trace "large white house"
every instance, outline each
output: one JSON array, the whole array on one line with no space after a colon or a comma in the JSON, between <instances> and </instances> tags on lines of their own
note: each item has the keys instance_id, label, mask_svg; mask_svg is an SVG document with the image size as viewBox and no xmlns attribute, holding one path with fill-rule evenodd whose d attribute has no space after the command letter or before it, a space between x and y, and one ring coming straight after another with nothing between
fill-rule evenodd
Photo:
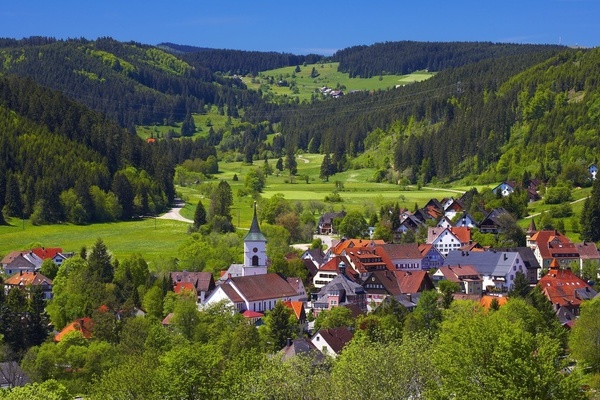
<instances>
[{"instance_id":1,"label":"large white house","mask_svg":"<svg viewBox=\"0 0 600 400\"><path fill-rule=\"evenodd\" d=\"M517 273L520 272L527 276L527 269L524 261L518 252L510 252L490 250L488 251L453 251L449 252L444 262L443 266L472 266L479 274L483 280L482 285L484 291L497 290L502 291L506 291L510 290L514 283Z\"/></svg>"}]
</instances>

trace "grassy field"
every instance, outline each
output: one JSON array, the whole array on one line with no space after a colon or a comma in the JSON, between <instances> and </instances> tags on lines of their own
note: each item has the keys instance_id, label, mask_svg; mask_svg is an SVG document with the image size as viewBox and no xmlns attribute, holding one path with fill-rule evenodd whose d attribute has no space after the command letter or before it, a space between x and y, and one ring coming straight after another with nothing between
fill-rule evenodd
<instances>
[{"instance_id":1,"label":"grassy field","mask_svg":"<svg viewBox=\"0 0 600 400\"><path fill-rule=\"evenodd\" d=\"M0 257L12 250L25 249L37 245L49 247L61 247L66 251L78 251L83 246L91 247L98 238L102 238L111 252L119 259L135 253L140 253L150 262L179 255L177 250L187 239L188 223L161 219L148 219L136 221L84 226L69 225L33 226L27 221L12 219L9 226L0 226ZM378 211L383 204L397 202L403 207L413 210L415 203L421 206L432 198L457 197L472 186L446 188L410 187L405 190L394 184L370 182L374 169L351 170L331 176L329 182L324 182L318 177L323 155L303 154L297 157L298 175L292 179L285 171L268 177L262 197L269 198L278 193L283 194L287 200L301 203L306 207L311 200L322 201L336 190L336 182L342 202L326 203L326 210L359 210L366 214ZM209 200L205 198L203 185L217 184L221 180L226 180L232 188L234 199L232 210L233 223L238 228L247 229L251 223L254 199L250 196L239 196L238 191L243 188L245 175L250 169L263 166L263 161L257 161L252 165L246 165L240 162L219 163L220 173L211 181L185 187L177 187L177 193L187 202L180 214L192 220L197 202L202 199L205 208L209 208ZM530 204L530 214L544 212L551 207L540 202ZM578 240L578 234L571 231L571 220L564 219L567 235L573 240ZM577 189L573 193L574 199L582 199L589 195L590 189ZM575 214L579 215L583 206L583 200L572 205ZM529 226L529 219L518 221L523 228ZM275 171L276 160L272 158L269 162ZM496 185L476 186L480 191L485 187L492 187ZM234 175L238 175L238 181L233 180Z\"/></svg>"},{"instance_id":2,"label":"grassy field","mask_svg":"<svg viewBox=\"0 0 600 400\"><path fill-rule=\"evenodd\" d=\"M433 73L421 71L408 75L384 75L365 79L359 78L350 78L348 74L337 71L339 63L323 63L300 66L300 72L295 72L296 66L275 69L261 72L258 77L244 77L243 81L248 87L256 90L261 89L265 95L273 94L279 96L297 97L301 100L310 100L315 91L322 87L335 88L343 88L344 92L355 90L373 90L393 88L397 85L404 85L424 80L432 77ZM320 74L315 78L310 78L313 67ZM280 80L287 81L288 86L278 86Z\"/></svg>"},{"instance_id":3,"label":"grassy field","mask_svg":"<svg viewBox=\"0 0 600 400\"><path fill-rule=\"evenodd\" d=\"M22 250L38 245L46 247L62 247L64 251L78 252L83 245L90 249L98 238L102 239L115 257L122 259L132 254L139 253L148 261L155 260L164 257L176 257L180 245L186 240L188 224L177 221L158 219L147 219L136 221L101 224L82 226L67 224L60 225L34 226L25 220L24 230L22 220L12 219L9 226L0 226L0 254L4 255L12 250Z\"/></svg>"}]
</instances>

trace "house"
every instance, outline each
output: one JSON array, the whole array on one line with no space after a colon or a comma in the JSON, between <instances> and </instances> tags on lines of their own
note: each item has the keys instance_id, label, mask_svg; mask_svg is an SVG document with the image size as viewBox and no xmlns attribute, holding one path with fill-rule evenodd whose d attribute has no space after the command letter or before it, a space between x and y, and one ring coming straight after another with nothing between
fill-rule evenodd
<instances>
[{"instance_id":1,"label":"house","mask_svg":"<svg viewBox=\"0 0 600 400\"><path fill-rule=\"evenodd\" d=\"M450 219L448 217L444 216L443 216L437 224L436 226L439 228L449 228L453 226L455 226L454 225Z\"/></svg>"},{"instance_id":2,"label":"house","mask_svg":"<svg viewBox=\"0 0 600 400\"><path fill-rule=\"evenodd\" d=\"M461 217L462 218L457 219L454 225L456 227L467 227L472 228L477 226L477 224L473 217L469 214L465 212L464 211Z\"/></svg>"},{"instance_id":3,"label":"house","mask_svg":"<svg viewBox=\"0 0 600 400\"><path fill-rule=\"evenodd\" d=\"M304 306L305 305L305 301L284 301L283 304L286 308L290 309L295 317L302 332L307 331L308 326L307 323L307 317Z\"/></svg>"},{"instance_id":4,"label":"house","mask_svg":"<svg viewBox=\"0 0 600 400\"><path fill-rule=\"evenodd\" d=\"M13 251L6 255L1 262L5 274L9 276L19 272L37 272L41 267L43 260L34 253L30 251Z\"/></svg>"},{"instance_id":5,"label":"house","mask_svg":"<svg viewBox=\"0 0 600 400\"><path fill-rule=\"evenodd\" d=\"M286 360L300 355L310 357L314 360L315 363L319 363L324 360L324 356L322 352L313 344L311 340L307 338L303 338L293 339L289 338L286 343L286 345L283 349L279 351L279 354Z\"/></svg>"},{"instance_id":6,"label":"house","mask_svg":"<svg viewBox=\"0 0 600 400\"><path fill-rule=\"evenodd\" d=\"M313 279L313 286L318 289L322 288L338 276L339 272L339 264L343 262L344 264L349 266L350 262L346 257L340 256L331 259L321 266L317 272Z\"/></svg>"},{"instance_id":7,"label":"house","mask_svg":"<svg viewBox=\"0 0 600 400\"><path fill-rule=\"evenodd\" d=\"M295 277L288 277L290 278L286 278L286 280L290 286L294 289L299 297L299 299L302 303L308 301L307 293L303 282L301 278Z\"/></svg>"},{"instance_id":8,"label":"house","mask_svg":"<svg viewBox=\"0 0 600 400\"><path fill-rule=\"evenodd\" d=\"M445 258L450 251L459 249L462 245L461 241L450 229L446 228L429 228L428 233L427 242L425 243L431 244L436 247L439 252L440 252Z\"/></svg>"},{"instance_id":9,"label":"house","mask_svg":"<svg viewBox=\"0 0 600 400\"><path fill-rule=\"evenodd\" d=\"M599 167L595 164L591 164L588 168L588 171L592 179L595 180L597 176L598 168Z\"/></svg>"},{"instance_id":10,"label":"house","mask_svg":"<svg viewBox=\"0 0 600 400\"><path fill-rule=\"evenodd\" d=\"M27 375L23 371L19 365L16 361L8 361L4 362L0 362L0 389L7 389L24 386L29 383L31 383L31 381Z\"/></svg>"},{"instance_id":11,"label":"house","mask_svg":"<svg viewBox=\"0 0 600 400\"><path fill-rule=\"evenodd\" d=\"M262 319L264 315L265 314L248 310L247 310L242 313L242 315L248 323L253 325L255 326L259 326L263 323Z\"/></svg>"},{"instance_id":12,"label":"house","mask_svg":"<svg viewBox=\"0 0 600 400\"><path fill-rule=\"evenodd\" d=\"M435 270L441 266L444 261L444 257L434 245L430 244L419 244L418 247L422 257L421 265L421 269L427 271L431 270Z\"/></svg>"},{"instance_id":13,"label":"house","mask_svg":"<svg viewBox=\"0 0 600 400\"><path fill-rule=\"evenodd\" d=\"M325 254L322 249L318 248L320 249L308 249L302 254L300 258L304 260L309 260L314 264L315 268L319 268L325 261Z\"/></svg>"},{"instance_id":14,"label":"house","mask_svg":"<svg viewBox=\"0 0 600 400\"><path fill-rule=\"evenodd\" d=\"M483 279L477 270L472 265L458 265L456 266L444 266L439 268L433 275L433 281L437 284L442 280L446 280L457 283L461 288L462 293L473 295L481 295L483 292Z\"/></svg>"},{"instance_id":15,"label":"house","mask_svg":"<svg viewBox=\"0 0 600 400\"><path fill-rule=\"evenodd\" d=\"M500 207L492 210L486 215L479 225L479 229L481 233L489 233L496 234L500 232L503 225L502 220L504 215L511 215L504 208Z\"/></svg>"},{"instance_id":16,"label":"house","mask_svg":"<svg viewBox=\"0 0 600 400\"><path fill-rule=\"evenodd\" d=\"M563 324L568 323L570 315L579 316L579 308L582 302L593 298L597 293L591 286L572 272L570 268L562 268L556 259L551 262L548 273L539 280L538 285L541 290L551 303L555 311L563 316Z\"/></svg>"},{"instance_id":17,"label":"house","mask_svg":"<svg viewBox=\"0 0 600 400\"><path fill-rule=\"evenodd\" d=\"M538 261L532 249L528 247L517 247L515 248L496 248L497 251L514 252L518 252L521 258L524 263L527 270L526 278L529 284L536 284L538 280L540 272L540 266Z\"/></svg>"},{"instance_id":18,"label":"house","mask_svg":"<svg viewBox=\"0 0 600 400\"><path fill-rule=\"evenodd\" d=\"M491 250L487 251L452 251L447 255L443 266L450 266L455 267L469 265L473 267L483 279L483 290L490 292L506 292L512 288L517 272L522 272L526 277L527 271L525 265L518 252L506 252Z\"/></svg>"},{"instance_id":19,"label":"house","mask_svg":"<svg viewBox=\"0 0 600 400\"><path fill-rule=\"evenodd\" d=\"M65 260L69 258L73 257L74 253L72 252L63 252L62 248L53 248L38 247L30 250L36 255L43 260L50 259L55 263L59 268Z\"/></svg>"},{"instance_id":20,"label":"house","mask_svg":"<svg viewBox=\"0 0 600 400\"><path fill-rule=\"evenodd\" d=\"M346 211L342 211L338 213L334 212L329 212L322 215L319 219L317 226L317 230L319 234L326 235L330 235L336 233L336 228L334 224L335 219L343 219L346 215Z\"/></svg>"},{"instance_id":21,"label":"house","mask_svg":"<svg viewBox=\"0 0 600 400\"><path fill-rule=\"evenodd\" d=\"M396 298L397 296L404 295L410 300L418 293L435 288L434 284L426 271L377 271L368 275L362 283L364 289L367 294L367 303L370 308L374 308L378 306L390 296Z\"/></svg>"},{"instance_id":22,"label":"house","mask_svg":"<svg viewBox=\"0 0 600 400\"><path fill-rule=\"evenodd\" d=\"M452 220L458 215L462 214L465 210L464 206L461 200L457 199L451 199L449 202L444 205L444 216L450 220Z\"/></svg>"},{"instance_id":23,"label":"house","mask_svg":"<svg viewBox=\"0 0 600 400\"><path fill-rule=\"evenodd\" d=\"M405 244L385 244L380 246L380 248L385 254L389 260L393 268L397 270L407 270L416 271L422 269L422 260L423 258L417 243L409 243Z\"/></svg>"},{"instance_id":24,"label":"house","mask_svg":"<svg viewBox=\"0 0 600 400\"><path fill-rule=\"evenodd\" d=\"M259 312L268 311L274 308L277 301L300 301L306 294L300 294L289 284L287 280L277 274L272 273L246 276L232 277L222 284L218 286L207 298L204 305L208 306L224 300L232 304L238 311L242 312L248 310Z\"/></svg>"},{"instance_id":25,"label":"house","mask_svg":"<svg viewBox=\"0 0 600 400\"><path fill-rule=\"evenodd\" d=\"M360 310L367 311L366 297L366 293L363 287L358 283L349 278L346 274L346 264L342 261L338 266L339 270L339 274L330 282L326 285L317 293L313 293L313 311L315 318L322 310L329 310L334 307L349 304L356 304Z\"/></svg>"},{"instance_id":26,"label":"house","mask_svg":"<svg viewBox=\"0 0 600 400\"><path fill-rule=\"evenodd\" d=\"M592 242L588 242L584 241L584 242L575 244L578 252L580 256L580 269L583 270L584 262L594 262L600 265L600 253L596 245Z\"/></svg>"},{"instance_id":27,"label":"house","mask_svg":"<svg viewBox=\"0 0 600 400\"><path fill-rule=\"evenodd\" d=\"M512 181L504 181L492 189L493 193L498 195L499 193L502 197L506 197L511 194L517 189L518 185L516 182Z\"/></svg>"},{"instance_id":28,"label":"house","mask_svg":"<svg viewBox=\"0 0 600 400\"><path fill-rule=\"evenodd\" d=\"M335 358L341 353L343 349L353 338L353 333L349 328L343 327L338 328L328 329L321 329L312 336L311 341L316 348L320 350L323 354L331 356Z\"/></svg>"},{"instance_id":29,"label":"house","mask_svg":"<svg viewBox=\"0 0 600 400\"><path fill-rule=\"evenodd\" d=\"M542 269L548 269L551 263L555 260L564 268L572 263L581 263L578 247L567 238L566 236L555 230L542 230L536 232L528 239L527 244L532 249L539 264Z\"/></svg>"},{"instance_id":30,"label":"house","mask_svg":"<svg viewBox=\"0 0 600 400\"><path fill-rule=\"evenodd\" d=\"M170 273L171 280L173 281L174 286L184 283L188 283L192 285L197 296L197 301L202 304L206 298L215 288L215 282L213 276L210 272L200 272L180 271Z\"/></svg>"},{"instance_id":31,"label":"house","mask_svg":"<svg viewBox=\"0 0 600 400\"><path fill-rule=\"evenodd\" d=\"M334 257L342 254L347 249L351 249L357 247L373 247L385 244L386 242L383 240L359 239L346 239L344 238L329 248L324 259L329 260Z\"/></svg>"},{"instance_id":32,"label":"house","mask_svg":"<svg viewBox=\"0 0 600 400\"><path fill-rule=\"evenodd\" d=\"M346 273L354 275L358 274L358 277L363 278L367 273L378 270L393 270L394 268L386 253L383 250L382 246L376 246L374 247L355 247L345 249L340 256L345 257L350 263L345 265L352 268L346 268Z\"/></svg>"},{"instance_id":33,"label":"house","mask_svg":"<svg viewBox=\"0 0 600 400\"><path fill-rule=\"evenodd\" d=\"M27 290L31 287L36 286L40 286L44 295L44 299L48 300L52 298L52 289L53 283L50 279L38 272L19 272L6 279L4 283L6 293L13 287L18 287Z\"/></svg>"},{"instance_id":34,"label":"house","mask_svg":"<svg viewBox=\"0 0 600 400\"><path fill-rule=\"evenodd\" d=\"M93 320L89 317L82 317L72 322L63 328L60 332L55 335L54 340L55 342L59 342L67 335L72 332L77 331L81 333L84 338L89 339L92 337L93 327Z\"/></svg>"},{"instance_id":35,"label":"house","mask_svg":"<svg viewBox=\"0 0 600 400\"><path fill-rule=\"evenodd\" d=\"M397 229L393 233L395 242L401 239L402 235L409 231L416 232L421 225L425 224L421 220L414 215L408 213L405 218L401 218L401 221Z\"/></svg>"}]
</instances>

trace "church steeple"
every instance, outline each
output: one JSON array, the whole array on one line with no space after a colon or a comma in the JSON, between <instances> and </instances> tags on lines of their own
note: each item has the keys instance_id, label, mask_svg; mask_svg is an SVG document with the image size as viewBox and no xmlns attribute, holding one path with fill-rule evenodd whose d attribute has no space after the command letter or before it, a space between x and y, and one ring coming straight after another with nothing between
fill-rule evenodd
<instances>
[{"instance_id":1,"label":"church steeple","mask_svg":"<svg viewBox=\"0 0 600 400\"><path fill-rule=\"evenodd\" d=\"M256 202L254 202L254 212L253 219L251 224L250 229L244 240L250 240L254 241L261 240L266 242L266 239L260 230L258 223L257 217L257 213Z\"/></svg>"},{"instance_id":2,"label":"church steeple","mask_svg":"<svg viewBox=\"0 0 600 400\"><path fill-rule=\"evenodd\" d=\"M266 239L260 230L257 217L257 212L256 203L255 201L253 219L248 233L244 239L244 257L243 276L265 274L267 273L266 246Z\"/></svg>"}]
</instances>

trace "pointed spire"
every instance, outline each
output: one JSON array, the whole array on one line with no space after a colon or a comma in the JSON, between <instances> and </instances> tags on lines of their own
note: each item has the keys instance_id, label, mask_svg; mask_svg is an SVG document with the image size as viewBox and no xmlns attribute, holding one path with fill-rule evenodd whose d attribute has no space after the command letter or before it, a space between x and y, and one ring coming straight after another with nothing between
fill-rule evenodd
<instances>
[{"instance_id":1,"label":"pointed spire","mask_svg":"<svg viewBox=\"0 0 600 400\"><path fill-rule=\"evenodd\" d=\"M553 258L552 263L551 261L550 268L553 269L558 269L560 268L560 264L558 262L556 258Z\"/></svg>"},{"instance_id":2,"label":"pointed spire","mask_svg":"<svg viewBox=\"0 0 600 400\"><path fill-rule=\"evenodd\" d=\"M527 230L527 233L532 234L536 232L537 231L536 226L534 220L534 218L531 218L531 221L529 226Z\"/></svg>"},{"instance_id":3,"label":"pointed spire","mask_svg":"<svg viewBox=\"0 0 600 400\"><path fill-rule=\"evenodd\" d=\"M259 226L257 216L257 206L255 201L254 203L254 213L252 222L250 227L249 232L244 239L246 241L250 240L251 241L266 241L266 239L262 233Z\"/></svg>"}]
</instances>

